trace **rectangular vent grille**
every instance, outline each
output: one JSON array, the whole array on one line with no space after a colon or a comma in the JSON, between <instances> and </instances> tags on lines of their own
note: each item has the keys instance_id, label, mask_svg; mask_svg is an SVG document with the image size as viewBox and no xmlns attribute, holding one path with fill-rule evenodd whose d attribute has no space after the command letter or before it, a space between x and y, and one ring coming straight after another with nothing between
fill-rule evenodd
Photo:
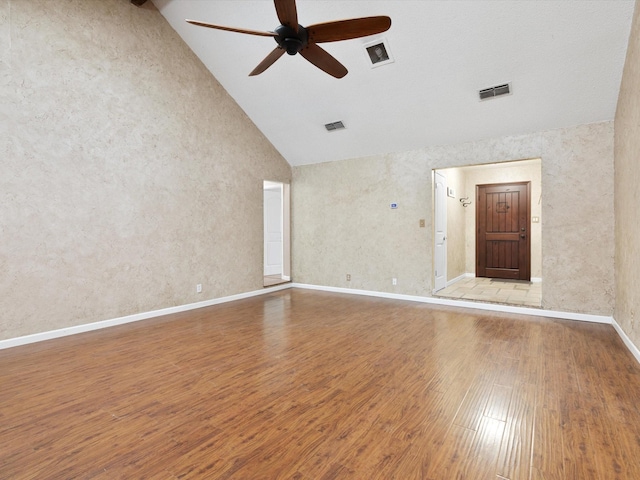
<instances>
[{"instance_id":1,"label":"rectangular vent grille","mask_svg":"<svg viewBox=\"0 0 640 480\"><path fill-rule=\"evenodd\" d=\"M331 131L338 130L346 128L345 127L342 121L338 121L331 123L325 124L325 127L327 131Z\"/></svg>"},{"instance_id":2,"label":"rectangular vent grille","mask_svg":"<svg viewBox=\"0 0 640 480\"><path fill-rule=\"evenodd\" d=\"M511 89L510 84L505 84L501 85L479 90L479 96L480 100L484 100L497 97L498 96L507 95L511 93Z\"/></svg>"}]
</instances>

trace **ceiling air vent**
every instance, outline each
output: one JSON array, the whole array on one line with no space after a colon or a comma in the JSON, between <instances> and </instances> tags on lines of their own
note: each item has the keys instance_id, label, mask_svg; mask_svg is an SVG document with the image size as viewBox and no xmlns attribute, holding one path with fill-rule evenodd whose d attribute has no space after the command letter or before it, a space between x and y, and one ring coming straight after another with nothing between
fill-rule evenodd
<instances>
[{"instance_id":1,"label":"ceiling air vent","mask_svg":"<svg viewBox=\"0 0 640 480\"><path fill-rule=\"evenodd\" d=\"M480 90L479 95L480 100L486 100L492 98L499 97L497 96L507 95L511 94L511 86L508 82L507 84L500 85Z\"/></svg>"},{"instance_id":2,"label":"ceiling air vent","mask_svg":"<svg viewBox=\"0 0 640 480\"><path fill-rule=\"evenodd\" d=\"M325 127L327 131L331 131L338 130L346 128L345 127L342 121L338 121L331 123L325 124Z\"/></svg>"}]
</instances>

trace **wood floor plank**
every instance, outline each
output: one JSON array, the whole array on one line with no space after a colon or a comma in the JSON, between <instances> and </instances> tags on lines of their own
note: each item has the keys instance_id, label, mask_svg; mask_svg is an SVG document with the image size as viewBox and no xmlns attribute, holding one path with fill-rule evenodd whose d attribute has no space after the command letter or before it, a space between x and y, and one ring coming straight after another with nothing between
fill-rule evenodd
<instances>
[{"instance_id":1,"label":"wood floor plank","mask_svg":"<svg viewBox=\"0 0 640 480\"><path fill-rule=\"evenodd\" d=\"M469 388L462 402L454 420L454 424L472 430L476 431L481 421L491 393L493 390L495 375L491 370L478 374Z\"/></svg>"},{"instance_id":2,"label":"wood floor plank","mask_svg":"<svg viewBox=\"0 0 640 480\"><path fill-rule=\"evenodd\" d=\"M491 388L484 411L484 416L498 420L505 422L507 420L508 414L514 388L494 383Z\"/></svg>"},{"instance_id":3,"label":"wood floor plank","mask_svg":"<svg viewBox=\"0 0 640 480\"><path fill-rule=\"evenodd\" d=\"M511 480L525 480L530 478L531 462L533 451L537 397L537 386L527 383L520 383L512 389L508 411L504 419L505 423L504 435L502 436L497 465L497 474Z\"/></svg>"},{"instance_id":4,"label":"wood floor plank","mask_svg":"<svg viewBox=\"0 0 640 480\"><path fill-rule=\"evenodd\" d=\"M583 401L577 393L572 393L560 402L560 419L563 431L564 472L567 478L591 478L596 479L600 478L598 466L598 456L603 453L596 450L589 427L587 416L591 406L588 402Z\"/></svg>"},{"instance_id":5,"label":"wood floor plank","mask_svg":"<svg viewBox=\"0 0 640 480\"><path fill-rule=\"evenodd\" d=\"M419 303L289 288L263 296L0 351L0 478L183 479L400 479L639 479L640 469L640 368L611 326L432 306Z\"/></svg>"},{"instance_id":6,"label":"wood floor plank","mask_svg":"<svg viewBox=\"0 0 640 480\"><path fill-rule=\"evenodd\" d=\"M495 478L497 470L496 465L498 458L501 440L504 436L505 422L484 415L480 423L469 453L460 463L461 465L459 477L464 478L490 479Z\"/></svg>"},{"instance_id":7,"label":"wood floor plank","mask_svg":"<svg viewBox=\"0 0 640 480\"><path fill-rule=\"evenodd\" d=\"M563 480L569 478L565 475L564 456L563 432L559 413L539 405L535 414L531 475L532 480Z\"/></svg>"},{"instance_id":8,"label":"wood floor plank","mask_svg":"<svg viewBox=\"0 0 640 480\"><path fill-rule=\"evenodd\" d=\"M471 429L456 425L453 425L446 434L442 447L437 451L432 463L430 464L425 473L426 480L437 480L445 478L451 479L464 478L461 476L465 473L463 461L467 458L472 448L474 438L477 432Z\"/></svg>"}]
</instances>

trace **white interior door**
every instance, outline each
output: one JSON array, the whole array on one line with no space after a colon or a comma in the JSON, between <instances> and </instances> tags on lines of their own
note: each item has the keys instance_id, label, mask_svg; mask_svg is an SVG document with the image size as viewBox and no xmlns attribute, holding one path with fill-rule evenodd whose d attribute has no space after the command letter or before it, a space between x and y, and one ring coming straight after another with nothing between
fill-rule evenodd
<instances>
[{"instance_id":1,"label":"white interior door","mask_svg":"<svg viewBox=\"0 0 640 480\"><path fill-rule=\"evenodd\" d=\"M442 289L446 287L447 277L447 249L446 244L447 222L447 207L446 178L441 174L435 171L435 211L434 228L435 232L434 245L434 275L435 279L434 284L434 292Z\"/></svg>"},{"instance_id":2,"label":"white interior door","mask_svg":"<svg viewBox=\"0 0 640 480\"><path fill-rule=\"evenodd\" d=\"M269 186L265 185L264 192L264 275L278 275L282 276L283 272L283 194L282 184L275 186Z\"/></svg>"}]
</instances>

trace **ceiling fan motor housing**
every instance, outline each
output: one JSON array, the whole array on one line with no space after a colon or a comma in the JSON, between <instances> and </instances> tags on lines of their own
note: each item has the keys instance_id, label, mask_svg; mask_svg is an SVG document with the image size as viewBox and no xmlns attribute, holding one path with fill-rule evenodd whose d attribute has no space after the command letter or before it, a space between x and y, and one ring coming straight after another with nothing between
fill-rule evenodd
<instances>
[{"instance_id":1,"label":"ceiling fan motor housing","mask_svg":"<svg viewBox=\"0 0 640 480\"><path fill-rule=\"evenodd\" d=\"M273 31L278 35L275 38L276 42L290 55L294 55L304 48L308 43L308 34L306 29L299 24L297 33L293 28L286 25L280 25Z\"/></svg>"}]
</instances>

